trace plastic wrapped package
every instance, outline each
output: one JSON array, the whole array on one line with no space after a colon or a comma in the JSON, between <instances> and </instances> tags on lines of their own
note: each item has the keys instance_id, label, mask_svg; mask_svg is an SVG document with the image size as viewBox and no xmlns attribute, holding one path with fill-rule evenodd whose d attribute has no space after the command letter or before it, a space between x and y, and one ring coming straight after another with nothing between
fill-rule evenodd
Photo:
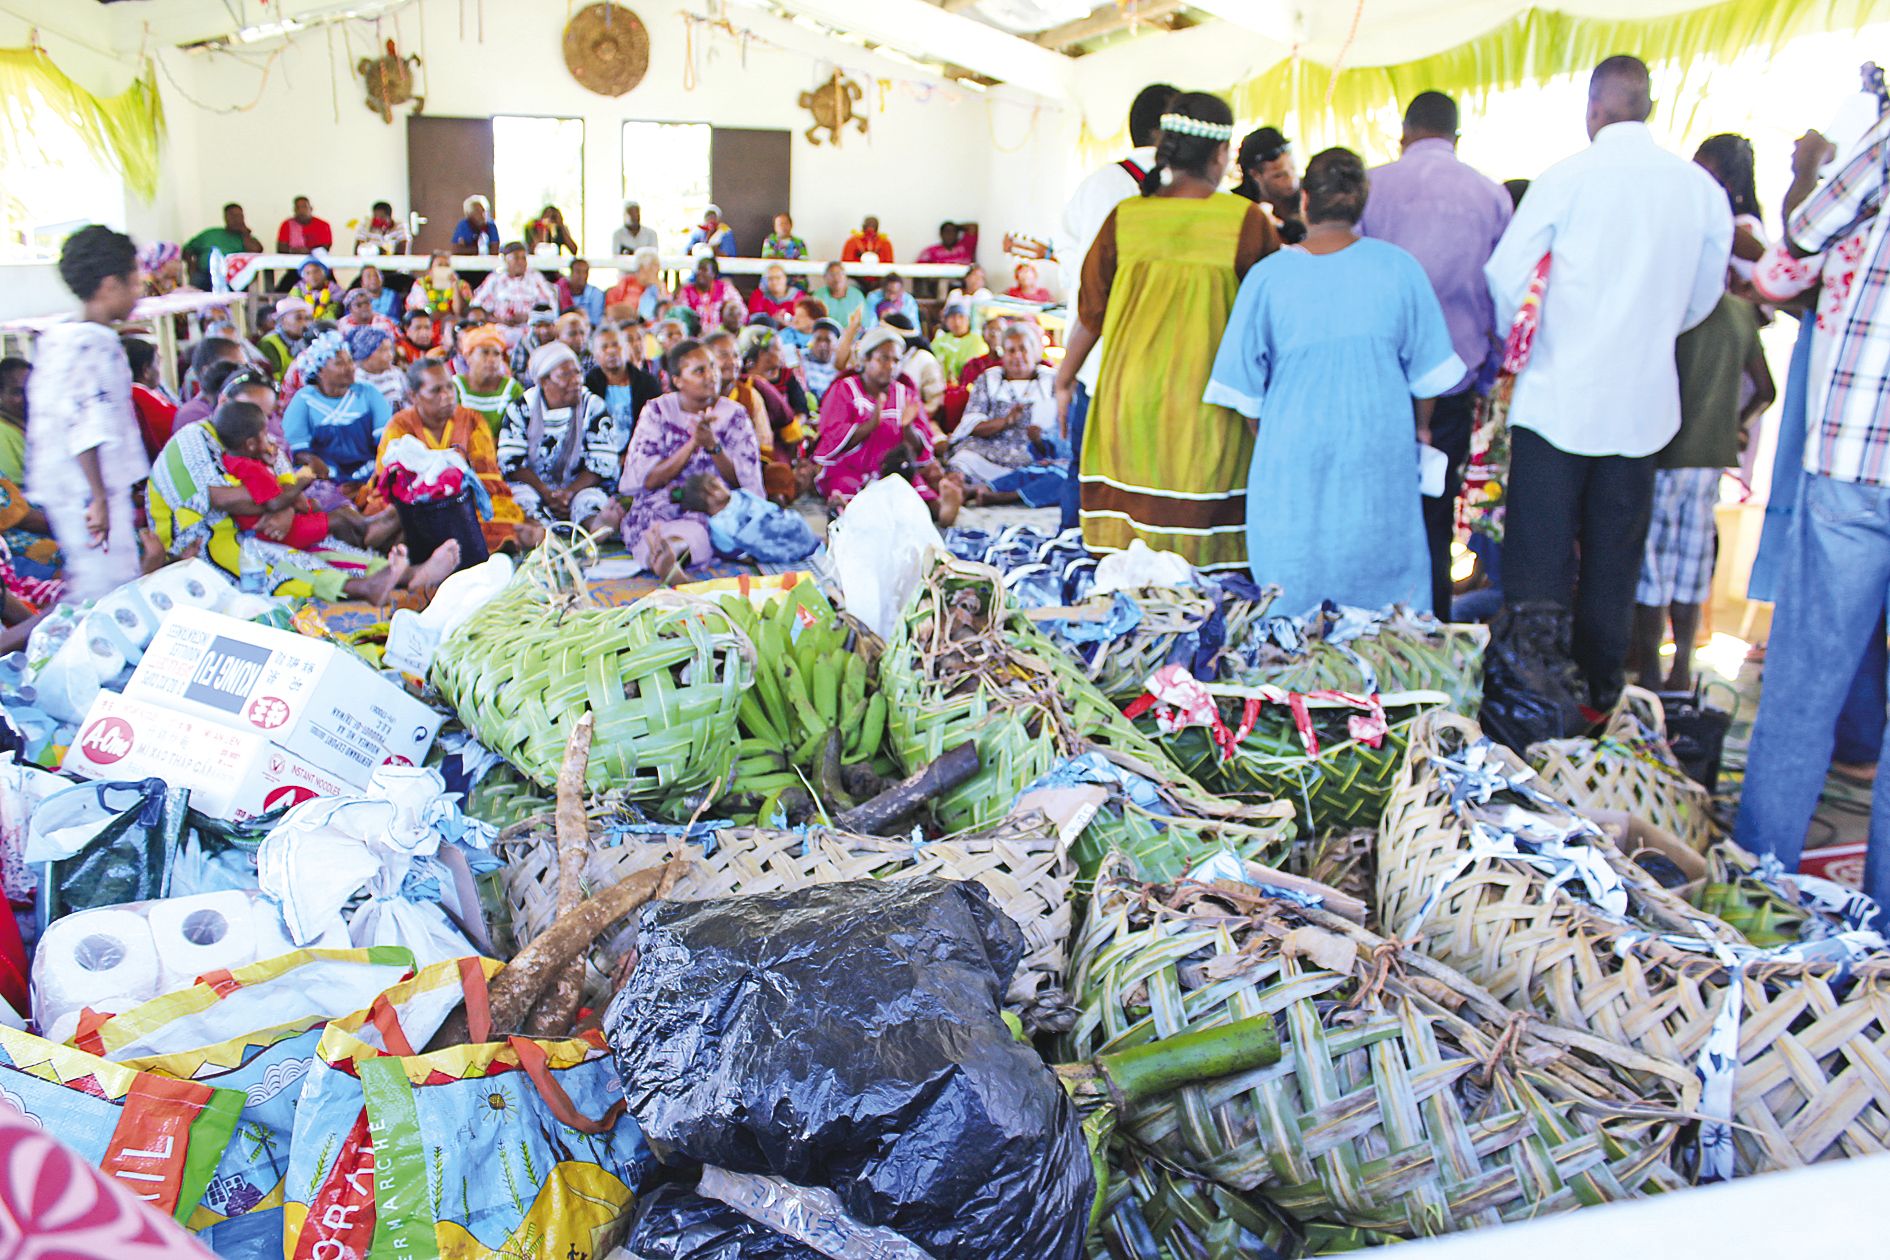
<instances>
[{"instance_id":1,"label":"plastic wrapped package","mask_svg":"<svg viewBox=\"0 0 1890 1260\"><path fill-rule=\"evenodd\" d=\"M628 1260L826 1260L823 1254L747 1217L728 1205L702 1196L685 1186L672 1184L658 1187L643 1198L634 1227L623 1249Z\"/></svg>"},{"instance_id":2,"label":"plastic wrapped package","mask_svg":"<svg viewBox=\"0 0 1890 1260\"><path fill-rule=\"evenodd\" d=\"M1016 1042L1001 1017L1001 1001L1022 953L1022 934L974 883L918 879L888 883L861 881L777 894L655 906L641 920L637 964L604 1021L634 1113L655 1149L738 1172L770 1174L801 1186L830 1188L853 1219L895 1231L939 1260L1070 1260L1081 1255L1094 1177L1075 1109L1053 1074L1030 1047Z\"/></svg>"}]
</instances>

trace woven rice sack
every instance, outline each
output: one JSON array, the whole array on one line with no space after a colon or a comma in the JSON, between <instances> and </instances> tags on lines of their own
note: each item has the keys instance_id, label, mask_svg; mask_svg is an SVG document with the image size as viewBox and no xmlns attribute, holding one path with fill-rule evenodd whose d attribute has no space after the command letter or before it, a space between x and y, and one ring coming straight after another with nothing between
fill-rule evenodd
<instances>
[{"instance_id":1,"label":"woven rice sack","mask_svg":"<svg viewBox=\"0 0 1890 1260\"><path fill-rule=\"evenodd\" d=\"M1529 746L1526 759L1540 773L1542 789L1580 811L1622 811L1658 826L1697 851L1705 851L1718 834L1710 793L1683 771L1667 743L1663 708L1657 695L1637 687L1627 687L1601 739L1575 738L1545 741Z\"/></svg>"},{"instance_id":2,"label":"woven rice sack","mask_svg":"<svg viewBox=\"0 0 1890 1260\"><path fill-rule=\"evenodd\" d=\"M548 589L529 564L512 585L445 640L435 657L430 679L472 733L543 789L553 787L571 727L587 708L596 715L587 782L590 792L613 790L629 801L666 801L725 781L736 751L736 708L754 673L754 648L715 603L670 592L656 593L624 608L589 607L585 595Z\"/></svg>"},{"instance_id":3,"label":"woven rice sack","mask_svg":"<svg viewBox=\"0 0 1890 1260\"><path fill-rule=\"evenodd\" d=\"M1511 826L1524 814L1558 826L1575 817L1549 802L1506 790L1485 806L1454 806L1438 758L1462 761L1479 746L1507 776L1526 777L1528 769L1506 749L1485 744L1475 724L1445 713L1424 718L1413 733L1411 755L1383 817L1378 858L1379 922L1433 959L1460 970L1512 1008L1587 1031L1629 1052L1699 1072L1732 1070L1729 1099L1720 1111L1730 1123L1731 1163L1745 1173L1882 1150L1890 1139L1890 1022L1890 964L1879 955L1852 968L1820 963L1763 962L1731 967L1717 951L1751 948L1739 931L1661 888L1597 829L1582 842L1625 888L1627 913L1614 917L1565 886L1552 886L1553 872L1513 857L1471 855L1472 836L1487 845L1493 819ZM1737 1015L1736 1036L1714 1038L1715 1022L1725 1011ZM1726 1005L1736 977L1739 1006Z\"/></svg>"},{"instance_id":4,"label":"woven rice sack","mask_svg":"<svg viewBox=\"0 0 1890 1260\"><path fill-rule=\"evenodd\" d=\"M919 845L816 828L804 833L725 827L686 841L666 833L623 833L616 844L592 845L580 876L585 897L684 853L693 864L668 896L673 900L697 900L788 891L818 885L864 879L930 876L978 881L1024 932L1027 950L1006 999L1032 1029L1051 1022L1062 1008L1074 871L1053 828L1039 816L1009 821L987 833ZM558 847L548 830L501 840L500 855L507 863L501 878L514 941L521 948L549 928L556 918ZM613 976L634 942L634 923L598 943L588 958L586 997L606 999L615 988Z\"/></svg>"},{"instance_id":5,"label":"woven rice sack","mask_svg":"<svg viewBox=\"0 0 1890 1260\"><path fill-rule=\"evenodd\" d=\"M1296 1220L1329 1222L1412 1237L1480 1227L1671 1189L1684 1183L1667 1161L1691 1078L1649 1059L1639 1064L1660 1086L1625 1077L1613 1061L1637 1059L1596 1038L1519 1017L1462 977L1334 916L1229 884L1147 887L1105 877L1095 892L1075 953L1071 992L1079 1011L1064 1057L1073 1059L1246 1018L1272 1015L1284 1052L1277 1065L1181 1089L1154 1106L1119 1117L1118 1131L1174 1167L1265 1198Z\"/></svg>"}]
</instances>

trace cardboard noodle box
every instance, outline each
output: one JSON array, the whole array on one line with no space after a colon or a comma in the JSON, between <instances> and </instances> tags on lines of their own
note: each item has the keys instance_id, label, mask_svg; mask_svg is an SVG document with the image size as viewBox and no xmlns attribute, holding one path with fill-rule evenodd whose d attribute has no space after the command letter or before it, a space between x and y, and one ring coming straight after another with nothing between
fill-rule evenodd
<instances>
[{"instance_id":1,"label":"cardboard noodle box","mask_svg":"<svg viewBox=\"0 0 1890 1260\"><path fill-rule=\"evenodd\" d=\"M132 781L155 777L191 792L190 803L197 811L215 818L240 821L321 796L355 794L355 786L289 752L261 734L114 693L101 692L66 754L62 769L93 780Z\"/></svg>"},{"instance_id":2,"label":"cardboard noodle box","mask_svg":"<svg viewBox=\"0 0 1890 1260\"><path fill-rule=\"evenodd\" d=\"M293 756L356 787L366 787L374 769L383 763L422 764L443 719L339 646L302 635L193 608L177 608L167 615L125 687L124 695L267 737Z\"/></svg>"}]
</instances>

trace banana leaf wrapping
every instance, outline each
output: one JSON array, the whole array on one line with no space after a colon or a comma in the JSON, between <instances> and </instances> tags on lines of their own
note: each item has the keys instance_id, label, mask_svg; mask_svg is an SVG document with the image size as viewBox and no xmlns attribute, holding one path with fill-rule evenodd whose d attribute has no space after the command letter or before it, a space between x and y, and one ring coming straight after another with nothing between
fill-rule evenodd
<instances>
[{"instance_id":1,"label":"banana leaf wrapping","mask_svg":"<svg viewBox=\"0 0 1890 1260\"><path fill-rule=\"evenodd\" d=\"M1181 1174L1120 1143L1113 1151L1100 1219L1088 1242L1091 1260L1274 1260L1305 1252L1300 1228L1259 1195L1245 1195L1209 1180Z\"/></svg>"},{"instance_id":2,"label":"banana leaf wrapping","mask_svg":"<svg viewBox=\"0 0 1890 1260\"><path fill-rule=\"evenodd\" d=\"M919 844L815 828L792 832L741 827L683 828L658 826L620 831L594 827L580 878L585 898L640 872L683 856L693 863L667 897L686 901L777 892L851 880L929 876L976 880L1023 932L1027 951L1007 995L1007 1003L1032 1031L1054 1024L1065 1008L1063 987L1071 925L1074 870L1053 827L1038 815L1009 820L982 834ZM548 825L501 838L496 848L507 864L499 876L512 939L522 949L555 922L559 863L556 843ZM636 927L631 922L597 943L589 953L584 995L595 1006L615 991L615 973L631 953Z\"/></svg>"},{"instance_id":3,"label":"banana leaf wrapping","mask_svg":"<svg viewBox=\"0 0 1890 1260\"><path fill-rule=\"evenodd\" d=\"M1658 696L1633 685L1625 690L1600 739L1574 738L1542 741L1528 747L1526 758L1540 776L1543 790L1578 810L1602 810L1629 813L1661 828L1697 851L1705 851L1718 835L1711 794L1683 771L1666 739L1664 713Z\"/></svg>"},{"instance_id":4,"label":"banana leaf wrapping","mask_svg":"<svg viewBox=\"0 0 1890 1260\"><path fill-rule=\"evenodd\" d=\"M1720 1164L1751 1173L1880 1150L1890 1141L1890 1075L1879 1069L1890 1055L1890 956L1881 951L1850 963L1752 956L1753 945L1737 929L1660 886L1596 827L1582 833L1573 851L1595 867L1596 887L1616 883L1623 912L1613 913L1594 901L1561 862L1507 855L1493 847L1500 831L1530 825L1541 833L1580 818L1541 792L1528 796L1530 770L1512 752L1487 743L1474 723L1450 714L1429 714L1414 729L1411 756L1382 820L1378 861L1378 913L1382 923L1424 954L1463 972L1511 1007L1596 1035L1630 1055L1678 1066L1721 1081L1725 1100L1713 1104L1699 1149L1703 1176ZM1478 756L1515 787L1474 798L1447 782L1446 769Z\"/></svg>"},{"instance_id":5,"label":"banana leaf wrapping","mask_svg":"<svg viewBox=\"0 0 1890 1260\"><path fill-rule=\"evenodd\" d=\"M1079 647L1086 676L1109 698L1121 705L1138 697L1148 676L1161 666L1173 662L1185 664L1197 675L1211 678L1228 645L1245 640L1279 592L1277 587L1262 588L1258 600L1235 599L1188 587L1144 586L1121 593L1139 607L1140 620L1129 632L1096 644ZM1108 617L1117 595L1097 594L1072 607L1031 610L1028 615L1033 622L1100 621Z\"/></svg>"},{"instance_id":6,"label":"banana leaf wrapping","mask_svg":"<svg viewBox=\"0 0 1890 1260\"><path fill-rule=\"evenodd\" d=\"M1078 941L1071 993L1079 1008L1064 1057L1078 1058L1246 1018L1271 1014L1279 1026L1284 1055L1278 1065L1177 1090L1153 1106L1119 1116L1117 1132L1168 1165L1266 1199L1290 1217L1414 1237L1481 1227L1677 1188L1685 1183L1668 1162L1691 1075L1591 1036L1520 1017L1458 974L1330 914L1235 884L1142 886L1104 873ZM1621 1072L1620 1059L1645 1069L1639 1078Z\"/></svg>"},{"instance_id":7,"label":"banana leaf wrapping","mask_svg":"<svg viewBox=\"0 0 1890 1260\"><path fill-rule=\"evenodd\" d=\"M942 828L959 833L993 826L1009 814L1020 792L1050 774L1062 761L1093 749L1160 787L1164 798L1189 819L1277 828L1279 811L1268 806L1223 802L1190 779L1083 674L1081 666L1007 602L997 570L938 554L890 639L880 663L880 686L889 698L888 739L898 761L911 774L962 742L975 742L983 762L980 772L964 785L931 801ZM1130 828L1102 843L1126 842Z\"/></svg>"},{"instance_id":8,"label":"banana leaf wrapping","mask_svg":"<svg viewBox=\"0 0 1890 1260\"><path fill-rule=\"evenodd\" d=\"M754 673L754 647L715 602L660 591L624 608L593 607L582 593L547 588L533 556L515 582L443 641L435 657L430 680L477 738L542 788L553 787L571 725L588 709L596 715L586 786L593 793L611 790L632 801L658 801L726 783L737 750L736 708Z\"/></svg>"},{"instance_id":9,"label":"banana leaf wrapping","mask_svg":"<svg viewBox=\"0 0 1890 1260\"><path fill-rule=\"evenodd\" d=\"M1358 694L1440 690L1450 698L1449 708L1474 718L1481 706L1483 659L1490 632L1484 625L1446 623L1397 605L1376 613L1328 606L1301 618L1267 617L1258 619L1244 637L1229 636L1229 649L1222 659L1222 680L1246 686L1269 684L1301 695L1330 689Z\"/></svg>"},{"instance_id":10,"label":"banana leaf wrapping","mask_svg":"<svg viewBox=\"0 0 1890 1260\"><path fill-rule=\"evenodd\" d=\"M1224 758L1205 727L1189 727L1160 738L1161 745L1176 764L1210 790L1228 796L1290 801L1296 808L1302 835L1317 836L1334 831L1376 826L1405 754L1411 728L1419 715L1448 703L1442 692L1411 692L1380 695L1388 726L1377 746L1352 736L1349 722L1363 710L1345 701L1307 697L1304 705L1317 740L1317 754L1309 753L1288 704L1264 703L1250 732L1237 744L1231 758ZM1224 725L1237 730L1248 699L1259 694L1254 689L1232 684L1201 684L1214 697ZM1146 732L1155 732L1154 719L1145 716L1137 721Z\"/></svg>"}]
</instances>

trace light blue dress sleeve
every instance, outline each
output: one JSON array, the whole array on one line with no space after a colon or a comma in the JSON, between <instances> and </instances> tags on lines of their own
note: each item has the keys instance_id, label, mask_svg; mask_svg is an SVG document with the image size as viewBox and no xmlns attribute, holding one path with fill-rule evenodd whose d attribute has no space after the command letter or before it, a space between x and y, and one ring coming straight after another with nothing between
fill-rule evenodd
<instances>
[{"instance_id":1,"label":"light blue dress sleeve","mask_svg":"<svg viewBox=\"0 0 1890 1260\"><path fill-rule=\"evenodd\" d=\"M310 428L308 406L302 391L298 391L284 411L283 426L284 437L292 453L301 453L310 449L312 436Z\"/></svg>"},{"instance_id":2,"label":"light blue dress sleeve","mask_svg":"<svg viewBox=\"0 0 1890 1260\"><path fill-rule=\"evenodd\" d=\"M1416 260L1400 251L1396 273L1402 286L1404 318L1399 356L1412 398L1436 398L1462 381L1468 370L1454 348L1443 312L1428 277Z\"/></svg>"},{"instance_id":3,"label":"light blue dress sleeve","mask_svg":"<svg viewBox=\"0 0 1890 1260\"><path fill-rule=\"evenodd\" d=\"M1264 261L1250 269L1239 289L1203 395L1203 403L1229 408L1252 420L1260 419L1271 371L1270 334L1268 327L1268 274L1273 270Z\"/></svg>"},{"instance_id":4,"label":"light blue dress sleeve","mask_svg":"<svg viewBox=\"0 0 1890 1260\"><path fill-rule=\"evenodd\" d=\"M391 419L392 408L385 395L376 388L357 382L355 388L364 394L372 424L374 439L378 442Z\"/></svg>"}]
</instances>

